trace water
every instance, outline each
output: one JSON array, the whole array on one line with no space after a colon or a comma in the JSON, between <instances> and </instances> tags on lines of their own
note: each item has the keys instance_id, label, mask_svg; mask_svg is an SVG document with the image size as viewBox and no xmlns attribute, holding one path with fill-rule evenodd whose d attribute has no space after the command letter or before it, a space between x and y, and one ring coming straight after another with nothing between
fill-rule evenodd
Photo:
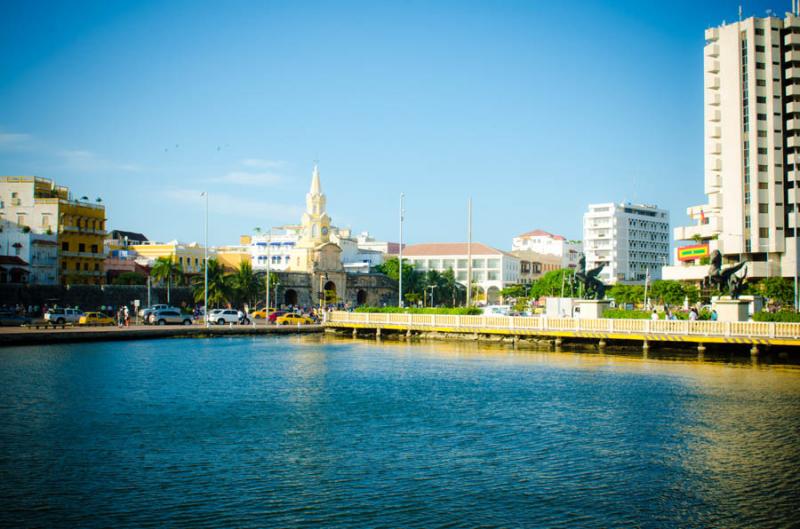
<instances>
[{"instance_id":1,"label":"water","mask_svg":"<svg viewBox=\"0 0 800 529\"><path fill-rule=\"evenodd\" d=\"M798 527L800 488L800 371L796 368L634 359L610 355L481 350L472 346L444 344L405 345L325 340L319 337L183 339L0 349L0 527L397 527Z\"/></svg>"}]
</instances>

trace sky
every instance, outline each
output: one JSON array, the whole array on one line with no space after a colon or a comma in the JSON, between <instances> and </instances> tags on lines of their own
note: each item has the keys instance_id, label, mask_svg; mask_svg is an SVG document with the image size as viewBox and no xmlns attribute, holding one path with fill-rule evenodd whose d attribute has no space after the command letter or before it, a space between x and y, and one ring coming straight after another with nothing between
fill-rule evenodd
<instances>
[{"instance_id":1,"label":"sky","mask_svg":"<svg viewBox=\"0 0 800 529\"><path fill-rule=\"evenodd\" d=\"M142 232L152 240L203 241L204 191L209 192L209 244L237 244L240 234L299 221L316 159L333 224L385 240L398 240L400 193L405 193L404 239L409 243L466 240L468 198L473 200L473 239L506 250L519 233L539 228L580 240L582 216L591 202L651 203L670 211L672 227L686 223L686 207L703 203L703 30L737 18L738 1L436 2L167 1L0 1L0 175L38 175L70 187L75 197L101 198L107 207L108 228ZM765 16L767 8L782 16L792 3L788 1L743 2L744 16Z\"/></svg>"}]
</instances>

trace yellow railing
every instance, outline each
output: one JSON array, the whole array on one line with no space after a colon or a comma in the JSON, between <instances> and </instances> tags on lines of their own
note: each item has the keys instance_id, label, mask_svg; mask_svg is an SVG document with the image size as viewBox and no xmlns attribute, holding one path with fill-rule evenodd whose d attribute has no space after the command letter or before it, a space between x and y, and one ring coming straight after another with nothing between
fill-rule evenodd
<instances>
[{"instance_id":1,"label":"yellow railing","mask_svg":"<svg viewBox=\"0 0 800 529\"><path fill-rule=\"evenodd\" d=\"M580 332L597 332L621 334L656 334L687 335L717 337L731 337L800 339L800 323L736 322L669 320L584 319L537 317L473 316L391 313L362 313L335 311L326 314L326 323L331 324L390 325L411 328L431 328L462 329L474 332L483 329L495 331L506 330L512 335L515 331L522 333L536 331L545 333L569 331Z\"/></svg>"}]
</instances>

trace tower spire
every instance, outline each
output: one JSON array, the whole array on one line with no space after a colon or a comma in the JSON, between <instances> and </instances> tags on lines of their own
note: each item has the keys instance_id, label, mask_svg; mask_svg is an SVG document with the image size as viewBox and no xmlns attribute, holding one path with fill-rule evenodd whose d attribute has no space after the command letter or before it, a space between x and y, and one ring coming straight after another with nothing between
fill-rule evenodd
<instances>
[{"instance_id":1,"label":"tower spire","mask_svg":"<svg viewBox=\"0 0 800 529\"><path fill-rule=\"evenodd\" d=\"M317 194L317 195L321 194L321 188L319 172L318 164L315 160L314 168L312 174L312 179L310 191L311 194Z\"/></svg>"}]
</instances>

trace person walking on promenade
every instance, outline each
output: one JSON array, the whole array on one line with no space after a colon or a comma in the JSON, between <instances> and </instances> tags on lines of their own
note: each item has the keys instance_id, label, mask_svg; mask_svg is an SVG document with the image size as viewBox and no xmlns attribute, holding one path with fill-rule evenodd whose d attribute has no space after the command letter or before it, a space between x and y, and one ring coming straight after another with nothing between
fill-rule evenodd
<instances>
[{"instance_id":1,"label":"person walking on promenade","mask_svg":"<svg viewBox=\"0 0 800 529\"><path fill-rule=\"evenodd\" d=\"M654 321L659 319L659 317L656 309L653 309L651 316L651 320L655 320Z\"/></svg>"},{"instance_id":2,"label":"person walking on promenade","mask_svg":"<svg viewBox=\"0 0 800 529\"><path fill-rule=\"evenodd\" d=\"M698 314L697 309L693 307L690 312L689 315L689 320L692 321L696 321L698 318Z\"/></svg>"},{"instance_id":3,"label":"person walking on promenade","mask_svg":"<svg viewBox=\"0 0 800 529\"><path fill-rule=\"evenodd\" d=\"M117 323L117 324L120 329L123 325L123 310L121 306L117 309L116 315Z\"/></svg>"},{"instance_id":4,"label":"person walking on promenade","mask_svg":"<svg viewBox=\"0 0 800 529\"><path fill-rule=\"evenodd\" d=\"M129 310L127 306L128 305L125 305L123 311L124 309L124 323L125 327L129 327L130 319Z\"/></svg>"}]
</instances>

